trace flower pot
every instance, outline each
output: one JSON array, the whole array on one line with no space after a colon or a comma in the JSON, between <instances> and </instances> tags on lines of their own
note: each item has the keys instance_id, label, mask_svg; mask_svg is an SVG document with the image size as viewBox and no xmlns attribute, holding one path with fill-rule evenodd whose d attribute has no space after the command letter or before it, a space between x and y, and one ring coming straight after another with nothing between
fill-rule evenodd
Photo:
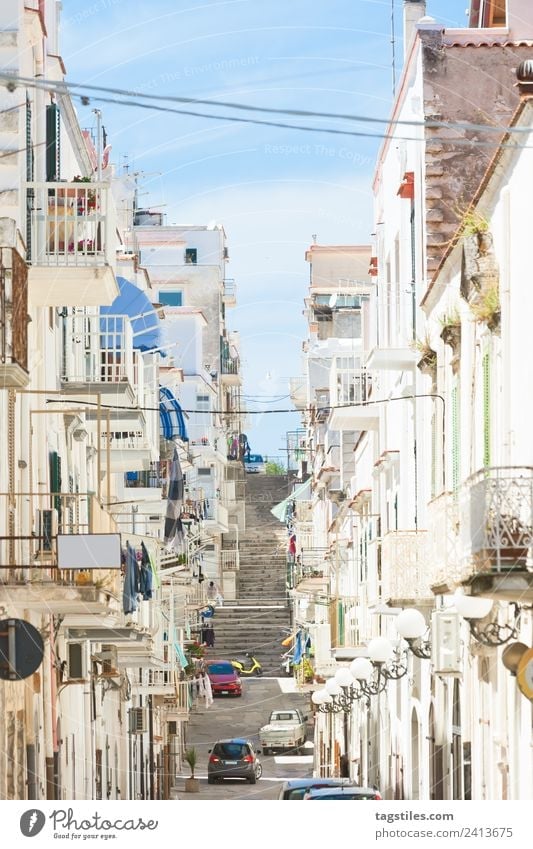
<instances>
[{"instance_id":1,"label":"flower pot","mask_svg":"<svg viewBox=\"0 0 533 849\"><path fill-rule=\"evenodd\" d=\"M192 777L185 779L185 792L196 793L200 791L200 783L198 779Z\"/></svg>"}]
</instances>

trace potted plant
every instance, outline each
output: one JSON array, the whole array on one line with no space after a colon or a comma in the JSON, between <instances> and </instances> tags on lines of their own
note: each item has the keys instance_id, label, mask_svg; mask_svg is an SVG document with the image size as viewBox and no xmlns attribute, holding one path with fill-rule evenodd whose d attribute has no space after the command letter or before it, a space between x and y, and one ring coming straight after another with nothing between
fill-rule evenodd
<instances>
[{"instance_id":1,"label":"potted plant","mask_svg":"<svg viewBox=\"0 0 533 849\"><path fill-rule=\"evenodd\" d=\"M197 754L195 748L187 749L185 753L184 758L190 769L191 773L190 777L185 780L185 792L199 792L200 788L199 780L195 778L194 773L195 767L197 763Z\"/></svg>"},{"instance_id":2,"label":"potted plant","mask_svg":"<svg viewBox=\"0 0 533 849\"><path fill-rule=\"evenodd\" d=\"M81 215L96 209L96 193L94 189L83 189L81 190L71 190L77 197L77 204L78 214ZM91 183L92 181L90 177L83 177L78 175L73 178L72 182L77 183Z\"/></svg>"}]
</instances>

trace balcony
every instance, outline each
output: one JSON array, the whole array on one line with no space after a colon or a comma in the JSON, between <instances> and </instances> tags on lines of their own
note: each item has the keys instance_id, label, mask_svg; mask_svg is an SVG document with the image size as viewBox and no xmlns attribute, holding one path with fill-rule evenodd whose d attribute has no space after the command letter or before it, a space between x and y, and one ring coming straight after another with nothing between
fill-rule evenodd
<instances>
[{"instance_id":1,"label":"balcony","mask_svg":"<svg viewBox=\"0 0 533 849\"><path fill-rule=\"evenodd\" d=\"M509 467L483 468L469 478L461 490L459 503L460 513L460 535L462 558L462 580L471 584L472 591L512 600L533 598L533 467Z\"/></svg>"},{"instance_id":2,"label":"balcony","mask_svg":"<svg viewBox=\"0 0 533 849\"><path fill-rule=\"evenodd\" d=\"M228 520L228 511L226 507L222 505L218 499L214 498L210 498L208 507L206 509L206 513L204 517L204 526L207 531L211 531L218 534L221 533L228 533L229 529Z\"/></svg>"},{"instance_id":3,"label":"balcony","mask_svg":"<svg viewBox=\"0 0 533 849\"><path fill-rule=\"evenodd\" d=\"M371 400L373 387L376 383L377 376L362 365L366 355L360 352L351 355L335 356L330 375L330 398L332 402L332 408L329 423L330 428L334 430L347 430L360 431L377 429L379 422L378 405L363 406Z\"/></svg>"},{"instance_id":4,"label":"balcony","mask_svg":"<svg viewBox=\"0 0 533 849\"><path fill-rule=\"evenodd\" d=\"M151 668L143 669L141 681L133 681L132 686L133 694L140 696L162 696L177 699L178 695L178 686L179 682L176 668L169 664L165 664L162 668Z\"/></svg>"},{"instance_id":5,"label":"balcony","mask_svg":"<svg viewBox=\"0 0 533 849\"><path fill-rule=\"evenodd\" d=\"M116 237L115 211L107 183L51 182L32 182L26 184L29 219L27 238L29 270L29 301L32 306L87 306L110 305L119 292L114 272Z\"/></svg>"},{"instance_id":6,"label":"balcony","mask_svg":"<svg viewBox=\"0 0 533 849\"><path fill-rule=\"evenodd\" d=\"M159 455L158 445L148 437L144 429L140 430L116 431L101 431L100 436L100 460L102 472L120 473L124 472L148 470L157 459Z\"/></svg>"},{"instance_id":7,"label":"balcony","mask_svg":"<svg viewBox=\"0 0 533 849\"><path fill-rule=\"evenodd\" d=\"M229 571L239 571L240 565L240 555L238 549L230 549L220 551L220 563L222 572Z\"/></svg>"},{"instance_id":8,"label":"balcony","mask_svg":"<svg viewBox=\"0 0 533 849\"><path fill-rule=\"evenodd\" d=\"M434 598L431 588L435 581L435 567L429 557L428 536L427 531L391 531L383 536L381 546L382 580L381 596L383 600L396 607L412 606Z\"/></svg>"},{"instance_id":9,"label":"balcony","mask_svg":"<svg viewBox=\"0 0 533 849\"><path fill-rule=\"evenodd\" d=\"M404 371L413 369L420 358L420 353L410 347L395 348L391 347L380 346L373 349L368 355L366 366L375 371Z\"/></svg>"},{"instance_id":10,"label":"balcony","mask_svg":"<svg viewBox=\"0 0 533 849\"><path fill-rule=\"evenodd\" d=\"M28 293L26 264L14 248L0 248L0 388L22 388L27 386L29 382L27 363L27 330L28 318L27 299Z\"/></svg>"},{"instance_id":11,"label":"balcony","mask_svg":"<svg viewBox=\"0 0 533 849\"><path fill-rule=\"evenodd\" d=\"M428 504L428 557L433 565L435 582L432 588L434 592L453 592L462 579L461 551L461 544L459 534L459 507L457 493L443 493Z\"/></svg>"},{"instance_id":12,"label":"balcony","mask_svg":"<svg viewBox=\"0 0 533 849\"><path fill-rule=\"evenodd\" d=\"M93 494L65 493L17 493L13 494L0 494L0 585L9 586L9 596L13 604L36 611L52 611L58 614L83 613L88 614L118 614L122 583L119 561L116 568L59 568L57 542L59 534L79 536L89 534L116 534L116 526L109 514L103 510Z\"/></svg>"},{"instance_id":13,"label":"balcony","mask_svg":"<svg viewBox=\"0 0 533 849\"><path fill-rule=\"evenodd\" d=\"M235 307L237 302L236 297L236 284L234 279L225 279L223 282L223 296L222 294L223 303L228 307Z\"/></svg>"},{"instance_id":14,"label":"balcony","mask_svg":"<svg viewBox=\"0 0 533 849\"><path fill-rule=\"evenodd\" d=\"M293 377L289 379L289 384L291 401L297 410L304 410L307 405L307 395L306 378L303 376L299 377Z\"/></svg>"},{"instance_id":15,"label":"balcony","mask_svg":"<svg viewBox=\"0 0 533 849\"><path fill-rule=\"evenodd\" d=\"M219 378L221 383L227 386L240 386L242 383L242 378L240 372L240 361L239 357L221 356L220 365L220 373Z\"/></svg>"}]
</instances>

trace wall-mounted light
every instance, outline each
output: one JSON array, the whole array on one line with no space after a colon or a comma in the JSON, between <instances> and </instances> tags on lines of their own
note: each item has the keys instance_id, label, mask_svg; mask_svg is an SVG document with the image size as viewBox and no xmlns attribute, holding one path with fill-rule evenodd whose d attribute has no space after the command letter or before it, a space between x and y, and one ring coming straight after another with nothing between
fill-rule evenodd
<instances>
[{"instance_id":1,"label":"wall-mounted light","mask_svg":"<svg viewBox=\"0 0 533 849\"><path fill-rule=\"evenodd\" d=\"M481 644L490 647L495 647L504 645L518 636L518 625L520 614L520 606L513 601L514 613L513 623L500 624L496 617L482 624L482 621L487 619L493 608L493 599L466 595L461 591L456 591L454 595L454 601L456 609L461 616L468 622L472 636Z\"/></svg>"},{"instance_id":2,"label":"wall-mounted light","mask_svg":"<svg viewBox=\"0 0 533 849\"><path fill-rule=\"evenodd\" d=\"M396 627L399 634L407 643L410 651L417 657L421 659L429 659L431 656L431 645L428 633L428 627L425 618L421 612L413 608L409 608L402 611L398 616L396 622Z\"/></svg>"}]
</instances>

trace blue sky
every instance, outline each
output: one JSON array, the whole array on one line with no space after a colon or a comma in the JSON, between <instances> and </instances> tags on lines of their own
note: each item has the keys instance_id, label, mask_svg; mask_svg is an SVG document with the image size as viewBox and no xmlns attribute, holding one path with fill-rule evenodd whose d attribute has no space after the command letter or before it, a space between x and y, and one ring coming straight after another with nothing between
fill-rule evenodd
<instances>
[{"instance_id":1,"label":"blue sky","mask_svg":"<svg viewBox=\"0 0 533 849\"><path fill-rule=\"evenodd\" d=\"M231 260L227 274L238 282L238 307L229 312L229 327L240 331L244 366L244 390L249 410L290 407L287 377L298 374L305 327L302 312L309 272L303 256L315 233L321 244L370 243L372 228L371 177L380 140L325 134L322 127L346 128L346 124L329 119L301 119L301 123L321 128L317 133L161 113L124 106L92 102L90 109L78 107L82 126L94 124L91 107L101 107L114 162L145 173L140 183L141 205L161 205L168 224L205 224L215 219L225 225ZM391 0L269 0L223 0L214 3L177 0L67 0L63 3L61 48L70 81L138 90L148 93L235 101L265 107L289 108L388 117L392 100ZM247 432L253 452L278 456L285 443L285 432L299 426L298 414L250 416ZM427 0L427 12L447 26L465 26L467 0ZM403 45L401 39L402 1L395 2L397 76L400 72ZM295 119L271 118L298 124ZM372 129L351 124L350 129Z\"/></svg>"}]
</instances>

